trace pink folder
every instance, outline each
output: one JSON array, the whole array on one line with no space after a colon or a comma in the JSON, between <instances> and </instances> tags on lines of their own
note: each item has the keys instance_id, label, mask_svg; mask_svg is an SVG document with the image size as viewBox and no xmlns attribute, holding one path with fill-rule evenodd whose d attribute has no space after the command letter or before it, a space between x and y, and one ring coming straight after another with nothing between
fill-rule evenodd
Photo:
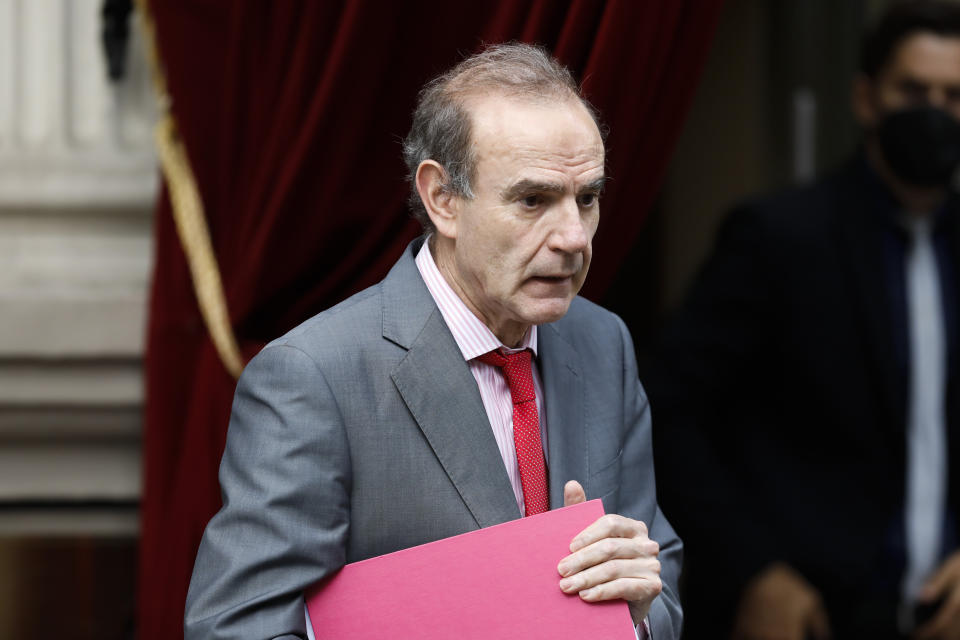
<instances>
[{"instance_id":1,"label":"pink folder","mask_svg":"<svg viewBox=\"0 0 960 640\"><path fill-rule=\"evenodd\" d=\"M594 500L346 565L341 571L315 585L305 594L316 640L412 639L423 640L518 639L635 640L635 635L627 604L622 600L588 604L575 595L565 595L559 588L558 562L568 554L571 539L604 513L601 500Z\"/></svg>"}]
</instances>

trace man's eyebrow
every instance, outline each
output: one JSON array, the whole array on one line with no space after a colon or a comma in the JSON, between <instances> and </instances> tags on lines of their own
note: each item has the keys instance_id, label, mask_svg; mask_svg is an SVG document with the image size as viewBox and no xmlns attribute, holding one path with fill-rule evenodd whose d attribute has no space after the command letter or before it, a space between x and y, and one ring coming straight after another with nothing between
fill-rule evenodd
<instances>
[{"instance_id":1,"label":"man's eyebrow","mask_svg":"<svg viewBox=\"0 0 960 640\"><path fill-rule=\"evenodd\" d=\"M501 192L501 198L507 202L515 200L529 194L540 193L553 193L557 194L565 192L564 186L559 183L547 182L529 179L523 179L513 184L505 189ZM588 183L581 188L577 193L601 193L607 180L605 176Z\"/></svg>"},{"instance_id":2,"label":"man's eyebrow","mask_svg":"<svg viewBox=\"0 0 960 640\"><path fill-rule=\"evenodd\" d=\"M606 183L608 179L605 175L585 185L580 191L580 193L595 193L599 194L603 192Z\"/></svg>"},{"instance_id":3,"label":"man's eyebrow","mask_svg":"<svg viewBox=\"0 0 960 640\"><path fill-rule=\"evenodd\" d=\"M505 201L512 201L529 194L534 193L563 193L564 189L563 185L558 183L545 182L531 179L523 179L509 186L501 192L501 198Z\"/></svg>"}]
</instances>

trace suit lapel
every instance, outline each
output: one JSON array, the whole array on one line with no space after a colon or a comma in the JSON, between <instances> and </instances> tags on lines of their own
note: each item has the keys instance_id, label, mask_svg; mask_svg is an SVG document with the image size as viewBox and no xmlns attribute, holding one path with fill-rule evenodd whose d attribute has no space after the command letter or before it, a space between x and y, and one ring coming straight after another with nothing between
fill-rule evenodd
<instances>
[{"instance_id":1,"label":"suit lapel","mask_svg":"<svg viewBox=\"0 0 960 640\"><path fill-rule=\"evenodd\" d=\"M383 337L409 350L391 373L395 386L447 474L480 527L486 527L518 518L520 513L475 381L455 341L420 276L412 257L421 245L415 241L384 282Z\"/></svg>"},{"instance_id":2,"label":"suit lapel","mask_svg":"<svg viewBox=\"0 0 960 640\"><path fill-rule=\"evenodd\" d=\"M585 436L586 422L584 411L583 386L579 378L578 363L578 354L562 337L556 324L542 325L538 336L538 361L544 390L548 436L550 500L551 508L563 507L563 485L570 480L578 480L588 491L587 480L588 443Z\"/></svg>"},{"instance_id":3,"label":"suit lapel","mask_svg":"<svg viewBox=\"0 0 960 640\"><path fill-rule=\"evenodd\" d=\"M881 403L890 419L888 423L893 430L902 430L906 408L905 390L898 379L894 350L890 346L895 344L890 295L885 285L887 268L883 251L884 245L882 211L883 203L877 201L879 196L871 189L863 190L862 182L867 176L856 176L842 196L839 218L841 254L847 256L858 312L865 330L870 368L877 372Z\"/></svg>"},{"instance_id":4,"label":"suit lapel","mask_svg":"<svg viewBox=\"0 0 960 640\"><path fill-rule=\"evenodd\" d=\"M952 326L947 329L953 332L953 349L948 361L947 412L948 438L954 440L960 438L958 431L960 427L960 196L953 194L949 203L947 213L950 232L950 250L953 258L952 287L946 291L945 295L952 296ZM950 443L952 457L954 451L960 451L960 443Z\"/></svg>"}]
</instances>

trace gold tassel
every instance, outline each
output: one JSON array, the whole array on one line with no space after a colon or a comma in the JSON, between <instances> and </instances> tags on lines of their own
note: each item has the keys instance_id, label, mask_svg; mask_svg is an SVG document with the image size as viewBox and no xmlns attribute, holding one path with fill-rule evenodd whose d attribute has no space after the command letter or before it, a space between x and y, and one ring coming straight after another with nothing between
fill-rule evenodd
<instances>
[{"instance_id":1,"label":"gold tassel","mask_svg":"<svg viewBox=\"0 0 960 640\"><path fill-rule=\"evenodd\" d=\"M165 181L167 185L177 232L190 269L194 290L204 322L221 361L228 372L237 379L245 367L230 320L222 281L212 244L198 188L184 147L180 139L170 104L147 0L137 0L142 30L145 36L154 82L162 113L155 130L155 140Z\"/></svg>"}]
</instances>

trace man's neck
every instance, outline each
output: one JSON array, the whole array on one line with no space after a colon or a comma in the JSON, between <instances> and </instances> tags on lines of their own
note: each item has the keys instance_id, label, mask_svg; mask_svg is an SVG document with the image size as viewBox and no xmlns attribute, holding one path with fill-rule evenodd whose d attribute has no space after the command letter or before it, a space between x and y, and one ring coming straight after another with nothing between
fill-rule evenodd
<instances>
[{"instance_id":1,"label":"man's neck","mask_svg":"<svg viewBox=\"0 0 960 640\"><path fill-rule=\"evenodd\" d=\"M947 189L943 187L920 187L906 183L894 174L885 160L876 140L866 140L866 153L868 162L881 178L907 214L921 216L928 215L938 209L943 203L947 195Z\"/></svg>"}]
</instances>

